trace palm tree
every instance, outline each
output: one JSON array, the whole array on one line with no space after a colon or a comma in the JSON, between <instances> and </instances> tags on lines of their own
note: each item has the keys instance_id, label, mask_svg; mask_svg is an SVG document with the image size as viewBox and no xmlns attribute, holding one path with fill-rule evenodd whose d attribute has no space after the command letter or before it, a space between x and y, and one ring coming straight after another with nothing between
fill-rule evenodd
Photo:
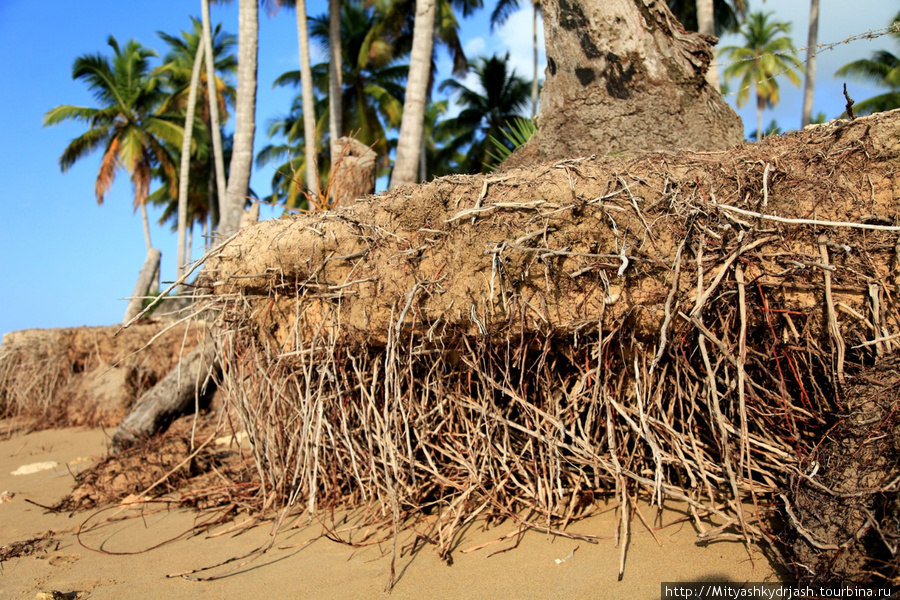
<instances>
[{"instance_id":1,"label":"palm tree","mask_svg":"<svg viewBox=\"0 0 900 600\"><path fill-rule=\"evenodd\" d=\"M235 108L236 120L231 160L225 202L221 209L218 231L219 235L228 235L238 228L241 214L246 202L253 159L253 142L255 131L255 121L258 45L258 7L257 0L239 0L239 53L237 98Z\"/></svg>"},{"instance_id":2,"label":"palm tree","mask_svg":"<svg viewBox=\"0 0 900 600\"><path fill-rule=\"evenodd\" d=\"M448 47L454 59L454 69L457 74L465 69L466 61L456 32L458 27L453 8L460 10L465 17L482 7L482 0L415 0L415 12L408 9L411 0L400 0L392 5L393 15L402 10L407 20L414 13L409 74L394 168L391 179L390 188L416 182L423 150L424 115L433 75L433 52L435 33L439 32L438 38Z\"/></svg>"},{"instance_id":3,"label":"palm tree","mask_svg":"<svg viewBox=\"0 0 900 600\"><path fill-rule=\"evenodd\" d=\"M779 87L777 78L785 74L791 82L800 87L801 81L795 70L803 67L794 54L795 49L789 35L791 27L789 23L768 20L772 13L755 12L750 14L746 24L739 30L747 44L743 46L730 46L722 49L722 56L733 62L724 70L725 79L740 78L736 104L741 108L749 98L751 88L755 89L757 101L757 132L763 132L762 116L763 108L775 106L779 101Z\"/></svg>"},{"instance_id":4,"label":"palm tree","mask_svg":"<svg viewBox=\"0 0 900 600\"><path fill-rule=\"evenodd\" d=\"M533 75L531 95L532 103L531 118L536 117L539 98L539 84L538 61L539 55L538 32L538 18L541 11L540 0L531 0L533 13L532 18L533 60ZM499 0L490 18L491 28L491 32L496 27L502 26L512 14L516 12L519 8L519 0Z\"/></svg>"},{"instance_id":5,"label":"palm tree","mask_svg":"<svg viewBox=\"0 0 900 600\"><path fill-rule=\"evenodd\" d=\"M165 97L157 76L151 74L149 59L157 54L131 39L123 49L112 35L107 41L114 53L112 61L100 54L79 56L73 64L73 79L85 81L100 107L58 106L46 112L43 125L48 126L71 120L89 124L88 131L71 141L59 159L61 169L65 173L75 162L102 147L103 155L95 186L97 202L101 205L113 182L120 166L130 173L134 188L134 207L141 210L148 253L152 248L146 206L154 166L162 170L171 186L176 182L175 163L163 143L180 144L183 132L176 116L163 114L159 110ZM174 186L169 192L175 196Z\"/></svg>"},{"instance_id":6,"label":"palm tree","mask_svg":"<svg viewBox=\"0 0 900 600\"><path fill-rule=\"evenodd\" d=\"M887 92L859 102L854 105L856 114L867 114L900 108L900 58L885 49L873 53L871 58L854 61L843 66L836 72L836 76L849 76L861 81L868 81L880 86L888 88ZM900 12L894 17L892 37L900 43Z\"/></svg>"},{"instance_id":7,"label":"palm tree","mask_svg":"<svg viewBox=\"0 0 900 600\"><path fill-rule=\"evenodd\" d=\"M509 53L504 56L495 55L490 58L480 58L471 70L475 75L479 90L467 87L454 79L445 80L440 87L441 92L448 92L462 108L458 116L443 123L442 127L455 132L455 139L446 146L458 150L466 148L467 162L461 167L472 174L489 170L492 160L489 154L493 150L489 138L500 140L506 139L502 132L514 118L519 117L529 102L530 83L508 69Z\"/></svg>"},{"instance_id":8,"label":"palm tree","mask_svg":"<svg viewBox=\"0 0 900 600\"><path fill-rule=\"evenodd\" d=\"M394 168L390 184L391 188L416 182L422 148L424 125L424 117L431 67L436 0L416 0L415 22L409 74Z\"/></svg>"},{"instance_id":9,"label":"palm tree","mask_svg":"<svg viewBox=\"0 0 900 600\"><path fill-rule=\"evenodd\" d=\"M341 35L343 63L342 120L357 140L371 147L378 155L379 173L386 174L389 168L389 156L392 145L388 132L398 129L401 120L407 68L396 54L398 44L404 46L403 40L371 35L380 25L382 15L377 7L371 7L359 1L351 1L342 5ZM267 131L270 138L283 138L284 142L267 144L257 156L257 165L278 164L272 179L273 202L284 203L290 207L302 207L306 159L301 149L304 141L303 118L303 103L296 98L290 112L271 121ZM331 108L323 99L330 88L330 64L321 63L312 67L313 79L319 100L315 110L319 117L315 134L322 139L329 130ZM326 47L330 42L330 16L323 15L311 19L310 33L313 40ZM327 184L327 174L330 170L330 160L319 152L318 159L319 184L324 188ZM274 86L300 85L300 71L289 71L276 79Z\"/></svg>"},{"instance_id":10,"label":"palm tree","mask_svg":"<svg viewBox=\"0 0 900 600\"><path fill-rule=\"evenodd\" d=\"M216 203L210 202L210 220L216 219L219 215L218 206L226 200L226 179L224 163L224 155L219 118L219 103L215 101L218 96L215 73L215 66L219 60L218 56L213 47L209 8L209 0L201 0L201 14L204 46L206 55L211 58L206 61L207 85L207 103L209 107L209 116L208 120L211 137L215 169L214 176L216 195ZM210 227L210 235L216 224L215 221ZM236 61L232 70L236 69Z\"/></svg>"},{"instance_id":11,"label":"palm tree","mask_svg":"<svg viewBox=\"0 0 900 600\"><path fill-rule=\"evenodd\" d=\"M290 6L296 11L300 65L301 95L304 109L302 113L304 126L305 153L307 157L313 157L317 155L316 112L309 48L309 32L305 0L272 0L275 10L283 6ZM319 190L316 170L317 160L305 160L306 176L305 181L311 194L318 196Z\"/></svg>"},{"instance_id":12,"label":"palm tree","mask_svg":"<svg viewBox=\"0 0 900 600\"><path fill-rule=\"evenodd\" d=\"M225 74L235 71L237 64L231 50L235 42L233 36L221 33L221 25L217 26L212 34L214 58L213 74L214 86L202 85L201 67L204 61L200 59L206 48L202 22L192 18L193 32L182 31L180 38L161 32L157 33L170 48L157 72L164 76L170 95L166 102L170 110L176 110L185 112L185 133L181 151L178 204L178 276L186 263L185 256L186 231L188 224L188 205L189 173L197 168L191 159L193 134L195 129L194 114L196 109L200 108L200 118L196 124L208 145L211 137L210 104L207 97L212 87L216 96L212 104L218 112L226 113L226 103L234 100L234 89L223 82L215 73ZM213 199L208 197L202 210L205 216L213 204ZM199 151L197 144L193 144L195 154ZM197 99L198 94L201 98L199 108ZM203 172L213 173L204 167ZM191 223L196 219L192 214ZM194 202L191 209L198 205ZM209 153L205 152L208 160Z\"/></svg>"},{"instance_id":13,"label":"palm tree","mask_svg":"<svg viewBox=\"0 0 900 600\"><path fill-rule=\"evenodd\" d=\"M801 128L811 124L816 70L817 39L819 14L819 0L810 0L810 20L808 32L807 53L803 103L801 119Z\"/></svg>"},{"instance_id":14,"label":"palm tree","mask_svg":"<svg viewBox=\"0 0 900 600\"><path fill-rule=\"evenodd\" d=\"M343 62L343 50L341 41L342 21L341 0L329 0L329 92L328 96L329 102L329 132L331 143L331 162L334 163L338 159L335 155L335 141L343 135L342 102L343 84L342 80Z\"/></svg>"},{"instance_id":15,"label":"palm tree","mask_svg":"<svg viewBox=\"0 0 900 600\"><path fill-rule=\"evenodd\" d=\"M306 181L308 171L306 163L310 156L303 151L305 147L305 130L303 114L304 104L301 96L297 96L293 102L290 113L270 120L266 134L270 138L284 138L284 143L268 143L261 149L256 158L256 166L260 168L273 163L277 164L271 183L273 194L266 200L274 204L282 204L287 207L305 209L308 198L304 192L312 187ZM325 187L327 182L321 180L322 174L328 172L328 164L318 152L315 156L317 162L313 169L320 179L317 183L321 187ZM315 136L319 139L324 133L327 126L326 118L320 118ZM325 108L325 101L319 100L319 108Z\"/></svg>"},{"instance_id":16,"label":"palm tree","mask_svg":"<svg viewBox=\"0 0 900 600\"><path fill-rule=\"evenodd\" d=\"M407 51L408 40L401 36L383 37L379 35L383 13L376 8L370 8L363 2L351 1L343 3L340 36L343 60L341 80L343 84L341 118L346 130L354 133L356 139L373 148L378 155L383 167L387 166L390 147L387 131L400 128L408 67L399 62ZM311 20L311 38L330 50L330 23L324 15ZM325 78L324 64L313 68L317 90L330 89L330 74ZM275 81L278 86L297 80L293 73L287 73ZM327 110L330 119L330 102Z\"/></svg>"}]
</instances>

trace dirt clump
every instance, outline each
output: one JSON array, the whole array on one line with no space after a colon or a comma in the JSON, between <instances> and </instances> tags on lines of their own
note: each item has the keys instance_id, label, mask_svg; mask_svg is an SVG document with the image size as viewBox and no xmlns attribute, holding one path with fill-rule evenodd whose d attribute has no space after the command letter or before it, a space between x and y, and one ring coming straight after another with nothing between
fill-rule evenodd
<instances>
[{"instance_id":1,"label":"dirt clump","mask_svg":"<svg viewBox=\"0 0 900 600\"><path fill-rule=\"evenodd\" d=\"M460 527L474 512L501 520L527 508L536 527L562 528L579 514L583 498L613 498L624 516L639 498L687 502L703 539L766 539L767 517L741 508L758 497L776 498L835 422L847 379L900 348L897 303L900 220L900 111L844 122L836 122L720 152L577 158L494 175L442 178L420 186L400 188L339 209L265 222L243 231L207 264L205 284L218 296L224 369L221 385L249 437L264 486L281 500L315 505L373 504L372 515L394 521L432 516L426 535L446 559ZM711 531L701 524L704 515L714 515L727 524Z\"/></svg>"},{"instance_id":2,"label":"dirt clump","mask_svg":"<svg viewBox=\"0 0 900 600\"><path fill-rule=\"evenodd\" d=\"M29 418L34 428L80 425L95 426L113 426L119 423L136 397L152 387L174 367L182 353L187 352L195 346L204 326L196 323L174 325L170 322L147 320L123 330L118 326L15 331L4 335L0 351L0 418L19 417Z\"/></svg>"},{"instance_id":3,"label":"dirt clump","mask_svg":"<svg viewBox=\"0 0 900 600\"><path fill-rule=\"evenodd\" d=\"M796 576L802 581L829 582L854 582L897 585L900 581L900 496L897 491L900 480L900 357L893 355L856 376L848 388L841 411L814 451L803 462L789 489L783 493L783 517L787 526L785 536Z\"/></svg>"}]
</instances>

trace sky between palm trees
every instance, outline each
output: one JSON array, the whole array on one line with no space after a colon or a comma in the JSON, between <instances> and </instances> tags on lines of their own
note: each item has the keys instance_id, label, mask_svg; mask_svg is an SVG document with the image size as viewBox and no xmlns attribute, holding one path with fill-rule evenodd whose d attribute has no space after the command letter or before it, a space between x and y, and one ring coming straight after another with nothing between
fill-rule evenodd
<instances>
[{"instance_id":1,"label":"sky between palm trees","mask_svg":"<svg viewBox=\"0 0 900 600\"><path fill-rule=\"evenodd\" d=\"M72 63L78 55L107 51L106 40L112 33L123 45L132 37L164 54L167 46L155 34L160 30L173 35L191 28L190 15L199 15L200 1L160 0L151 4L100 0L45 4L24 0L1 0L0 5L0 80L5 84L0 99L0 176L5 190L0 218L0 274L5 286L0 298L0 333L25 328L109 324L119 321L127 303L118 299L130 293L145 255L140 218L132 212L133 193L127 176L120 175L102 207L97 207L93 195L100 154L82 161L65 174L60 173L57 160L69 141L81 132L78 125L41 128L42 117L48 109L61 104L92 105L88 88L71 78ZM286 11L273 19L261 14L257 150L267 143L264 123L273 116L288 112L295 90L288 88L271 89L274 78L299 65L294 14ZM472 58L510 51L512 65L521 76L531 78L531 6L529 2L501 28L491 34L488 21L496 0L487 0L484 10L462 21L461 35L466 53ZM838 41L852 34L884 27L896 12L896 0L856 0L851 11L842 0L822 0L819 37L821 43ZM896 51L893 40L886 37L841 46L820 56L814 112L823 111L832 119L843 109L840 82L832 77L837 67L883 48ZM750 10L772 10L778 20L793 21L792 33L796 47L805 45L808 0L750 0ZM801 91L784 81L780 106L764 115L766 124L774 117L785 130L799 126ZM175 235L156 226L153 243L163 251L163 280L174 278ZM212 22L223 22L226 32L237 34L237 3L212 8ZM272 170L257 169L250 183L261 194L268 194ZM875 93L876 89L849 81L850 93L859 100ZM756 128L753 103L740 112L748 131ZM313 16L327 12L326 0L309 0L308 13ZM451 62L446 53L439 55L440 80L450 76ZM314 49L313 62L321 62L327 57ZM740 44L739 38L727 38L721 45Z\"/></svg>"}]
</instances>

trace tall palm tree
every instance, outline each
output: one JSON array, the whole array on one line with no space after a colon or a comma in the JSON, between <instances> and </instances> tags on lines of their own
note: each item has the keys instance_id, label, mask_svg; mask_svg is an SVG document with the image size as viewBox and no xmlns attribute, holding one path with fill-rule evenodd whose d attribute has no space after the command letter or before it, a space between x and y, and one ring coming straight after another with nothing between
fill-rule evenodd
<instances>
[{"instance_id":1,"label":"tall palm tree","mask_svg":"<svg viewBox=\"0 0 900 600\"><path fill-rule=\"evenodd\" d=\"M303 113L305 152L307 157L317 157L316 111L309 48L309 31L305 0L271 0L276 10L283 6L292 7L296 12L300 65L301 97L303 104ZM318 179L315 171L317 166L317 160L305 160L306 177L305 181L310 193L317 197L319 192Z\"/></svg>"},{"instance_id":2,"label":"tall palm tree","mask_svg":"<svg viewBox=\"0 0 900 600\"><path fill-rule=\"evenodd\" d=\"M171 185L177 182L174 162L163 143L180 144L183 132L177 116L164 114L159 111L165 97L158 77L151 73L149 60L157 54L131 39L123 49L112 35L107 41L114 53L111 61L100 53L77 57L73 66L73 79L85 81L100 107L58 106L45 113L44 125L48 126L71 120L88 124L88 131L71 141L58 161L64 173L76 162L101 147L103 154L95 186L96 201L101 205L113 182L120 166L130 174L134 187L134 208L141 210L146 244L149 252L152 248L146 204L154 166L162 169ZM173 196L177 193L173 187L170 191Z\"/></svg>"},{"instance_id":3,"label":"tall palm tree","mask_svg":"<svg viewBox=\"0 0 900 600\"><path fill-rule=\"evenodd\" d=\"M181 151L178 204L178 275L182 275L186 253L185 243L189 218L188 213L189 173L196 170L197 165L191 160L193 135L195 127L194 112L199 108L200 115L196 127L202 129L203 141L208 144L211 137L210 104L207 98L211 86L205 85L201 67L206 61L200 60L206 49L203 26L200 20L192 18L193 30L189 32L182 31L180 36L174 36L158 31L159 36L170 48L157 72L163 76L170 95L166 102L170 110L183 112L185 116L185 133ZM234 89L226 84L215 73L229 74L236 69L237 64L231 50L235 42L233 36L222 33L220 24L212 33L214 58L213 73L214 83L212 87L215 98L213 104L218 112L226 113L226 103L233 101ZM205 203L202 213L207 214L215 199L209 198ZM194 155L199 150L194 142ZM191 209L198 206L193 202ZM209 171L203 167L204 174ZM212 158L205 152L205 157ZM191 224L195 220L192 215Z\"/></svg>"},{"instance_id":4,"label":"tall palm tree","mask_svg":"<svg viewBox=\"0 0 900 600\"><path fill-rule=\"evenodd\" d=\"M388 171L391 142L389 132L398 128L401 121L404 93L408 67L401 63L402 55L397 56L397 46L404 47L404 41L371 34L380 26L381 10L358 0L343 3L340 38L342 45L342 121L357 140L372 148L378 156L379 172L385 175ZM301 149L304 141L302 102L296 98L289 113L270 122L268 133L270 138L283 138L284 142L274 142L264 147L257 156L257 166L278 163L272 182L273 201L284 202L287 206L298 207L303 203L302 190L305 186L306 159ZM331 108L323 99L330 88L330 64L313 65L312 72L318 98L316 136L322 139L329 130ZM313 40L324 46L330 44L330 16L323 15L311 19L310 33ZM274 86L299 86L300 71L289 71L276 79ZM320 152L318 159L320 185L326 186L330 162Z\"/></svg>"},{"instance_id":5,"label":"tall palm tree","mask_svg":"<svg viewBox=\"0 0 900 600\"><path fill-rule=\"evenodd\" d=\"M391 179L390 188L416 182L423 150L424 115L433 73L433 52L435 32L455 31L457 24L452 8L460 10L465 17L483 6L482 0L415 0L415 12L405 9L406 16L414 14L410 68L394 168ZM461 72L465 67L465 57L458 39L439 37L450 49L454 59L455 72ZM397 0L394 11L409 5L409 0Z\"/></svg>"},{"instance_id":6,"label":"tall palm tree","mask_svg":"<svg viewBox=\"0 0 900 600\"><path fill-rule=\"evenodd\" d=\"M533 13L532 18L533 62L533 74L531 96L532 101L531 118L536 117L539 98L539 83L538 62L539 54L538 31L538 18L541 11L540 0L531 0ZM519 0L499 0L490 18L491 30L504 24L512 14L516 12L519 8Z\"/></svg>"},{"instance_id":7,"label":"tall palm tree","mask_svg":"<svg viewBox=\"0 0 900 600\"><path fill-rule=\"evenodd\" d=\"M342 67L342 120L347 131L353 132L355 138L375 150L383 166L387 167L389 148L388 131L400 127L408 66L400 62L408 50L409 40L401 36L378 36L383 15L382 11L357 0L343 3L340 38L344 60ZM330 49L330 23L324 15L311 20L311 36L317 43ZM325 79L324 64L313 68L317 90L330 89L330 73ZM276 81L276 85L286 84L296 79L292 73L287 73ZM330 118L330 103L327 109Z\"/></svg>"},{"instance_id":8,"label":"tall palm tree","mask_svg":"<svg viewBox=\"0 0 900 600\"><path fill-rule=\"evenodd\" d=\"M492 150L490 138L500 140L505 139L501 131L528 106L530 95L530 83L509 69L509 53L504 56L495 55L490 58L480 58L470 70L476 75L477 89L469 88L454 79L445 80L440 87L441 91L448 92L462 108L458 116L443 123L441 127L455 132L455 139L447 144L448 149L465 150L468 160L462 168L472 174L489 170L492 160L488 153Z\"/></svg>"},{"instance_id":9,"label":"tall palm tree","mask_svg":"<svg viewBox=\"0 0 900 600\"><path fill-rule=\"evenodd\" d=\"M804 96L801 119L801 128L809 125L812 119L812 115L816 70L817 41L818 33L819 9L819 0L810 0L810 21L808 31L807 53L805 77L804 90Z\"/></svg>"},{"instance_id":10,"label":"tall palm tree","mask_svg":"<svg viewBox=\"0 0 900 600\"><path fill-rule=\"evenodd\" d=\"M337 159L335 152L336 147L334 142L343 135L342 102L343 49L341 41L342 21L341 0L329 0L329 92L328 96L329 102L329 135L331 142L331 162L334 163Z\"/></svg>"},{"instance_id":11,"label":"tall palm tree","mask_svg":"<svg viewBox=\"0 0 900 600\"><path fill-rule=\"evenodd\" d=\"M203 36L206 55L211 58L206 61L207 85L207 103L209 107L209 116L208 120L211 137L215 169L214 174L215 181L216 199L215 205L211 202L210 219L216 219L219 215L218 205L226 201L226 179L224 161L224 155L219 118L220 113L219 104L215 100L218 95L216 89L215 66L219 59L213 45L209 9L209 0L201 0L201 13ZM210 228L210 235L215 226L215 222Z\"/></svg>"},{"instance_id":12,"label":"tall palm tree","mask_svg":"<svg viewBox=\"0 0 900 600\"><path fill-rule=\"evenodd\" d=\"M750 14L747 21L740 31L746 43L744 46L730 46L722 49L722 55L732 62L724 71L725 79L740 78L737 94L737 106L742 107L749 98L751 88L755 90L757 101L757 132L763 132L762 115L764 108L774 106L779 102L779 91L778 76L785 75L794 85L801 86L801 81L795 70L803 67L794 54L795 49L789 35L791 27L789 23L768 20L772 13L755 12Z\"/></svg>"},{"instance_id":13,"label":"tall palm tree","mask_svg":"<svg viewBox=\"0 0 900 600\"><path fill-rule=\"evenodd\" d=\"M236 123L225 202L221 209L218 229L219 235L228 235L238 229L242 211L246 203L253 160L253 141L255 133L255 119L257 80L258 38L258 0L239 0L239 53L237 98L235 108Z\"/></svg>"},{"instance_id":14,"label":"tall palm tree","mask_svg":"<svg viewBox=\"0 0 900 600\"><path fill-rule=\"evenodd\" d=\"M862 59L846 64L836 72L836 76L849 76L861 81L867 81L888 88L887 92L856 103L854 107L857 114L867 114L900 108L900 57L885 50L880 50L873 53L869 59ZM893 20L893 29L891 36L900 43L900 12Z\"/></svg>"},{"instance_id":15,"label":"tall palm tree","mask_svg":"<svg viewBox=\"0 0 900 600\"><path fill-rule=\"evenodd\" d=\"M267 200L274 204L282 204L287 207L304 209L307 205L306 193L311 187L306 180L308 170L306 164L310 157L305 151L305 130L303 114L304 105L302 97L298 95L294 100L289 114L274 118L269 123L266 134L270 138L283 138L283 142L273 142L264 146L257 155L256 160L257 167L261 168L273 163L277 165L271 181L272 194ZM328 164L318 152L315 156L317 163L313 170L320 178L317 184L323 189L328 182L322 180L323 174L328 172ZM319 119L315 136L320 139L327 131L327 116ZM320 99L319 108L327 112L325 101Z\"/></svg>"}]
</instances>

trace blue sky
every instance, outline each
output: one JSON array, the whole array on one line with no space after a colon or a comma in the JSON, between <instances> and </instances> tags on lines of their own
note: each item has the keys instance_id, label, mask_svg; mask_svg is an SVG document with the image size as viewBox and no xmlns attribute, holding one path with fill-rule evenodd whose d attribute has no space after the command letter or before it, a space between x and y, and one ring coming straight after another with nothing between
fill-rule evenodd
<instances>
[{"instance_id":1,"label":"blue sky","mask_svg":"<svg viewBox=\"0 0 900 600\"><path fill-rule=\"evenodd\" d=\"M93 189L100 155L86 158L63 175L56 160L70 140L84 131L80 123L42 128L43 113L58 104L94 105L85 85L71 80L71 66L77 55L109 51L105 41L111 33L121 42L133 38L164 53L164 45L155 33L160 30L173 34L190 27L190 14L199 14L199 1L157 0L151 4L116 0L39 3L27 0L0 0L0 80L5 88L0 96L0 180L6 185L0 213L0 280L5 282L0 299L0 334L17 329L111 324L119 322L145 255L140 217L132 212L132 190L127 175L121 172L103 207L96 204ZM271 82L284 71L297 68L297 52L295 13L287 10L274 17L260 17L260 57L256 147L264 146L266 121L288 111L293 91L271 88ZM491 34L487 21L494 2L490 0L486 9L463 23L462 36L469 57L509 51L519 74L531 77L531 16L528 8L513 16L507 26ZM820 43L833 43L864 31L885 27L898 10L896 0L855 0L850 11L845 1L821 0ZM823 111L832 119L843 111L841 82L833 78L834 71L843 64L882 48L899 51L890 38L883 37L841 45L821 54L814 112ZM809 0L751 0L751 9L774 10L778 19L792 22L796 47L805 45ZM783 80L780 107L763 115L766 124L774 117L783 128L797 128L800 120L801 92ZM163 280L174 277L175 237L166 228L152 227L153 244L163 252ZM237 3L212 8L212 18L230 32L237 33ZM261 195L269 192L270 168L255 171L251 184ZM851 96L860 101L876 92L873 88L848 81ZM756 128L752 100L740 113L748 132ZM310 15L325 13L325 0L307 3ZM441 59L442 77L449 77L449 60ZM722 45L740 43L737 38L727 38ZM195 234L195 248L203 241Z\"/></svg>"}]
</instances>

